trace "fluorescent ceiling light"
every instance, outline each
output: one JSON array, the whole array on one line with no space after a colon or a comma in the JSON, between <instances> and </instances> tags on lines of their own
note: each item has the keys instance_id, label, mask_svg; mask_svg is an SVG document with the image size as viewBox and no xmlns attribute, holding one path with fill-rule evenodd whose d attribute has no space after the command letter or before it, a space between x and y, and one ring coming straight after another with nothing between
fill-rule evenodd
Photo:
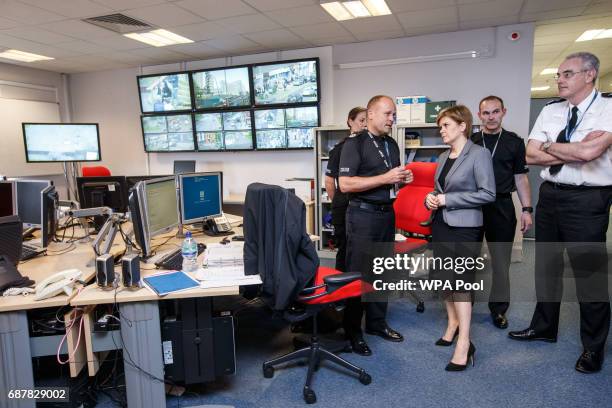
<instances>
[{"instance_id":1,"label":"fluorescent ceiling light","mask_svg":"<svg viewBox=\"0 0 612 408\"><path fill-rule=\"evenodd\" d=\"M599 39L612 38L612 29L594 29L592 30L587 30L576 39L575 42L581 42L594 40Z\"/></svg>"},{"instance_id":2,"label":"fluorescent ceiling light","mask_svg":"<svg viewBox=\"0 0 612 408\"><path fill-rule=\"evenodd\" d=\"M46 60L53 60L54 58L36 54L26 52L13 49L10 49L0 53L0 58L4 58L24 62L30 62Z\"/></svg>"},{"instance_id":3,"label":"fluorescent ceiling light","mask_svg":"<svg viewBox=\"0 0 612 408\"><path fill-rule=\"evenodd\" d=\"M158 29L147 32L135 33L123 34L127 37L156 47L160 47L172 45L189 43L193 43L194 41L171 32L163 29Z\"/></svg>"},{"instance_id":4,"label":"fluorescent ceiling light","mask_svg":"<svg viewBox=\"0 0 612 408\"><path fill-rule=\"evenodd\" d=\"M557 68L546 68L540 72L540 75L553 75L557 73Z\"/></svg>"},{"instance_id":5,"label":"fluorescent ceiling light","mask_svg":"<svg viewBox=\"0 0 612 408\"><path fill-rule=\"evenodd\" d=\"M545 91L551 88L549 87L551 86L540 86L538 87L531 87L531 91Z\"/></svg>"},{"instance_id":6,"label":"fluorescent ceiling light","mask_svg":"<svg viewBox=\"0 0 612 408\"><path fill-rule=\"evenodd\" d=\"M386 0L359 0L337 1L321 0L320 5L333 17L338 21L342 21L357 18L361 18L374 16L387 15L392 14L385 1Z\"/></svg>"}]
</instances>

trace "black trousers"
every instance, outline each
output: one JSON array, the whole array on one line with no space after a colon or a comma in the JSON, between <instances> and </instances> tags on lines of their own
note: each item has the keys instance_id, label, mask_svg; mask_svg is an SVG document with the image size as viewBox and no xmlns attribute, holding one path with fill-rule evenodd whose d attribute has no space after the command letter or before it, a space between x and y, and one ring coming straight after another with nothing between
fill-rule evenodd
<instances>
[{"instance_id":1,"label":"black trousers","mask_svg":"<svg viewBox=\"0 0 612 408\"><path fill-rule=\"evenodd\" d=\"M532 319L530 327L540 335L556 337L559 323L560 302L563 289L562 277L564 266L563 251L567 250L576 283L576 291L580 305L580 330L583 347L588 350L598 352L603 350L609 330L611 314L608 290L608 256L605 242L609 221L609 213L612 200L612 187L589 189L572 189L560 188L547 182L541 185L536 217L536 253L535 268L537 304Z\"/></svg>"},{"instance_id":2,"label":"black trousers","mask_svg":"<svg viewBox=\"0 0 612 408\"><path fill-rule=\"evenodd\" d=\"M346 272L360 272L365 276L371 275L372 263L371 259L373 243L387 243L392 249L395 232L395 216L393 211L371 211L352 206L348 206L346 220L347 242ZM374 330L382 329L386 324L387 301L377 301L362 302L361 298L352 298L347 300L344 316L343 324L346 335L350 337L361 334L361 325L365 308L366 328ZM378 252L375 256L392 256L393 254Z\"/></svg>"},{"instance_id":3,"label":"black trousers","mask_svg":"<svg viewBox=\"0 0 612 408\"><path fill-rule=\"evenodd\" d=\"M489 303L489 308L492 313L499 314L505 314L509 307L510 295L510 285L509 272L511 260L512 249L517 221L513 202L511 197L498 196L495 202L487 205L483 206L483 211L484 225L483 232L488 244L491 257L492 275L492 282Z\"/></svg>"},{"instance_id":4,"label":"black trousers","mask_svg":"<svg viewBox=\"0 0 612 408\"><path fill-rule=\"evenodd\" d=\"M336 246L338 249L336 257L335 269L346 273L346 250L347 246L346 231L346 213L347 207L332 208L332 224L334 227L334 235Z\"/></svg>"}]
</instances>

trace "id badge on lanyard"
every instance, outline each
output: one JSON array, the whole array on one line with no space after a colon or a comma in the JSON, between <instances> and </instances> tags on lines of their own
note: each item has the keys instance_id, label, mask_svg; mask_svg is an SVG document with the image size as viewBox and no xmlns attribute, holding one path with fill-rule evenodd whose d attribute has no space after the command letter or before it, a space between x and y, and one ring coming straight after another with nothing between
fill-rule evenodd
<instances>
[{"instance_id":1,"label":"id badge on lanyard","mask_svg":"<svg viewBox=\"0 0 612 408\"><path fill-rule=\"evenodd\" d=\"M390 162L390 155L387 141L384 142L385 146L386 156L381 150L373 135L368 132L368 134L374 145L378 151L387 169L390 170L392 169ZM396 182L390 189L389 193L390 195L390 199L395 199L399 190L399 186Z\"/></svg>"}]
</instances>

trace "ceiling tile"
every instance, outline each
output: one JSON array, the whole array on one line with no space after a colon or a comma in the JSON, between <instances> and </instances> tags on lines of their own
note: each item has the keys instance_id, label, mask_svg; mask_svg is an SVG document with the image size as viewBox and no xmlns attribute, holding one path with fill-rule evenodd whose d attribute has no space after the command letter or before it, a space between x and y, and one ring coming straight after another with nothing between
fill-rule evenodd
<instances>
[{"instance_id":1,"label":"ceiling tile","mask_svg":"<svg viewBox=\"0 0 612 408\"><path fill-rule=\"evenodd\" d=\"M92 67L88 65L79 63L75 61L51 60L46 61L41 61L25 64L20 64L22 65L35 68L47 70L62 73L74 73L87 72L92 71Z\"/></svg>"},{"instance_id":2,"label":"ceiling tile","mask_svg":"<svg viewBox=\"0 0 612 408\"><path fill-rule=\"evenodd\" d=\"M481 28L492 27L514 24L518 23L520 19L519 14L511 16L481 19L477 20L461 21L459 25L460 29L464 30Z\"/></svg>"},{"instance_id":3,"label":"ceiling tile","mask_svg":"<svg viewBox=\"0 0 612 408\"><path fill-rule=\"evenodd\" d=\"M19 0L24 3L71 18L82 18L103 15L107 14L113 11L112 9L93 2L89 0Z\"/></svg>"},{"instance_id":4,"label":"ceiling tile","mask_svg":"<svg viewBox=\"0 0 612 408\"><path fill-rule=\"evenodd\" d=\"M400 13L396 16L406 31L414 31L415 28L420 27L425 27L458 24L458 15L456 7L447 7L433 10L428 10Z\"/></svg>"},{"instance_id":5,"label":"ceiling tile","mask_svg":"<svg viewBox=\"0 0 612 408\"><path fill-rule=\"evenodd\" d=\"M62 49L24 39L14 37L2 34L0 34L0 47L12 48L27 52L43 55L56 58L79 55L82 54L76 51Z\"/></svg>"},{"instance_id":6,"label":"ceiling tile","mask_svg":"<svg viewBox=\"0 0 612 408\"><path fill-rule=\"evenodd\" d=\"M139 41L133 40L118 34L114 34L109 37L101 38L102 39L95 38L90 40L91 42L116 50L122 51L143 48L152 48L151 46L146 44Z\"/></svg>"},{"instance_id":7,"label":"ceiling tile","mask_svg":"<svg viewBox=\"0 0 612 408\"><path fill-rule=\"evenodd\" d=\"M335 22L330 23L325 23L303 26L292 28L292 31L308 41L313 42L313 40L324 40L327 38L336 38L351 37L351 33L340 24ZM356 41L354 37L352 37L353 41Z\"/></svg>"},{"instance_id":8,"label":"ceiling tile","mask_svg":"<svg viewBox=\"0 0 612 408\"><path fill-rule=\"evenodd\" d=\"M535 45L534 48L534 59L539 58L540 54L545 53L559 53L565 49L566 47L567 49L567 45L568 44L565 43L561 44L549 44Z\"/></svg>"},{"instance_id":9,"label":"ceiling tile","mask_svg":"<svg viewBox=\"0 0 612 408\"><path fill-rule=\"evenodd\" d=\"M260 11L268 11L282 9L287 8L291 8L319 4L318 0L243 0L244 2L249 4L253 7Z\"/></svg>"},{"instance_id":10,"label":"ceiling tile","mask_svg":"<svg viewBox=\"0 0 612 408\"><path fill-rule=\"evenodd\" d=\"M569 45L570 42L574 42L577 37L575 34L571 33L569 34L562 34L546 36L536 36L534 39L534 45L558 44L565 44Z\"/></svg>"},{"instance_id":11,"label":"ceiling tile","mask_svg":"<svg viewBox=\"0 0 612 408\"><path fill-rule=\"evenodd\" d=\"M233 52L247 51L261 49L261 45L257 44L256 43L241 36L230 36L228 37L224 37L211 40L204 42L209 46L226 51Z\"/></svg>"},{"instance_id":12,"label":"ceiling tile","mask_svg":"<svg viewBox=\"0 0 612 408\"><path fill-rule=\"evenodd\" d=\"M192 57L209 57L219 55L224 52L207 44L203 42L197 42L190 44L184 44L173 46L167 47L172 50L188 55Z\"/></svg>"},{"instance_id":13,"label":"ceiling tile","mask_svg":"<svg viewBox=\"0 0 612 408\"><path fill-rule=\"evenodd\" d=\"M604 3L600 3L592 4L585 9L584 14L591 15L598 15L606 13L611 13L612 11L612 2L608 2Z\"/></svg>"},{"instance_id":14,"label":"ceiling tile","mask_svg":"<svg viewBox=\"0 0 612 408\"><path fill-rule=\"evenodd\" d=\"M79 20L65 20L65 21L43 24L38 27L57 33L62 34L78 39L84 40L99 39L112 36L117 34L109 30L103 29L92 24L86 23Z\"/></svg>"},{"instance_id":15,"label":"ceiling tile","mask_svg":"<svg viewBox=\"0 0 612 408\"><path fill-rule=\"evenodd\" d=\"M293 47L298 48L310 45L308 42L286 29L281 29L248 34L243 34L244 37L269 48L286 48Z\"/></svg>"},{"instance_id":16,"label":"ceiling tile","mask_svg":"<svg viewBox=\"0 0 612 408\"><path fill-rule=\"evenodd\" d=\"M177 6L172 4L167 3L158 5L127 10L124 14L140 19L162 28L191 24L204 21L204 19Z\"/></svg>"},{"instance_id":17,"label":"ceiling tile","mask_svg":"<svg viewBox=\"0 0 612 408\"><path fill-rule=\"evenodd\" d=\"M175 33L188 38L196 42L216 38L224 35L233 34L233 31L227 27L215 22L205 22L177 27L172 27L170 30Z\"/></svg>"},{"instance_id":18,"label":"ceiling tile","mask_svg":"<svg viewBox=\"0 0 612 408\"><path fill-rule=\"evenodd\" d=\"M181 53L174 50L167 49L167 47L150 47L150 48L134 50L129 52L140 56L148 58L153 60L157 62L175 62L188 60L190 58L185 54Z\"/></svg>"},{"instance_id":19,"label":"ceiling tile","mask_svg":"<svg viewBox=\"0 0 612 408\"><path fill-rule=\"evenodd\" d=\"M335 21L322 7L314 5L316 6L311 6L277 10L275 11L266 12L265 14L273 20L286 27L292 27L309 24L331 22Z\"/></svg>"},{"instance_id":20,"label":"ceiling tile","mask_svg":"<svg viewBox=\"0 0 612 408\"><path fill-rule=\"evenodd\" d=\"M42 9L18 2L15 0L5 0L2 2L1 9L2 17L22 23L32 25L55 21L62 20L66 18L58 14L52 13Z\"/></svg>"},{"instance_id":21,"label":"ceiling tile","mask_svg":"<svg viewBox=\"0 0 612 408\"><path fill-rule=\"evenodd\" d=\"M222 5L219 4L219 0L184 0L173 3L208 20L212 20L236 16L252 14L256 13L257 11L240 0L223 0Z\"/></svg>"},{"instance_id":22,"label":"ceiling tile","mask_svg":"<svg viewBox=\"0 0 612 408\"><path fill-rule=\"evenodd\" d=\"M126 64L130 64L143 65L154 63L155 61L154 59L132 52L110 51L112 52L108 52L96 53L97 56L114 61Z\"/></svg>"},{"instance_id":23,"label":"ceiling tile","mask_svg":"<svg viewBox=\"0 0 612 408\"><path fill-rule=\"evenodd\" d=\"M403 31L402 27L398 22L395 16L391 15L380 16L351 20L342 22L340 23L353 34L366 34L387 31Z\"/></svg>"},{"instance_id":24,"label":"ceiling tile","mask_svg":"<svg viewBox=\"0 0 612 408\"><path fill-rule=\"evenodd\" d=\"M459 6L459 15L460 21L482 20L483 19L519 15L523 1L524 0L497 0L484 3L467 4Z\"/></svg>"},{"instance_id":25,"label":"ceiling tile","mask_svg":"<svg viewBox=\"0 0 612 408\"><path fill-rule=\"evenodd\" d=\"M56 48L59 48L85 54L95 54L112 51L112 48L97 44L81 40L74 40L72 41L59 44L55 44Z\"/></svg>"},{"instance_id":26,"label":"ceiling tile","mask_svg":"<svg viewBox=\"0 0 612 408\"><path fill-rule=\"evenodd\" d=\"M6 29L20 26L21 25L19 22L0 17L0 29Z\"/></svg>"},{"instance_id":27,"label":"ceiling tile","mask_svg":"<svg viewBox=\"0 0 612 408\"><path fill-rule=\"evenodd\" d=\"M215 21L230 29L237 34L249 33L274 29L281 28L278 24L261 14L254 14L250 15L234 17Z\"/></svg>"},{"instance_id":28,"label":"ceiling tile","mask_svg":"<svg viewBox=\"0 0 612 408\"><path fill-rule=\"evenodd\" d=\"M405 35L404 30L396 30L394 31L373 32L367 33L354 33L354 35L358 41L371 41L396 38L404 37Z\"/></svg>"},{"instance_id":29,"label":"ceiling tile","mask_svg":"<svg viewBox=\"0 0 612 408\"><path fill-rule=\"evenodd\" d=\"M113 9L113 10L118 11L143 7L159 4L165 3L166 0L112 0L92 0L94 2Z\"/></svg>"},{"instance_id":30,"label":"ceiling tile","mask_svg":"<svg viewBox=\"0 0 612 408\"><path fill-rule=\"evenodd\" d=\"M415 27L411 29L405 29L407 36L413 36L429 34L449 32L458 31L458 23L453 24L434 25L426 27Z\"/></svg>"},{"instance_id":31,"label":"ceiling tile","mask_svg":"<svg viewBox=\"0 0 612 408\"><path fill-rule=\"evenodd\" d=\"M50 45L58 43L74 41L74 38L33 27L19 27L6 30L2 30L1 33L29 40L43 44L48 44Z\"/></svg>"},{"instance_id":32,"label":"ceiling tile","mask_svg":"<svg viewBox=\"0 0 612 408\"><path fill-rule=\"evenodd\" d=\"M521 22L528 22L542 20L556 19L560 18L569 17L580 16L585 8L583 6L578 8L568 8L557 10L545 12L535 13L530 14L524 13L521 17Z\"/></svg>"},{"instance_id":33,"label":"ceiling tile","mask_svg":"<svg viewBox=\"0 0 612 408\"><path fill-rule=\"evenodd\" d=\"M391 11L395 14L402 12L411 11L417 11L424 10L441 8L455 5L455 0L430 0L426 1L420 0L385 0Z\"/></svg>"},{"instance_id":34,"label":"ceiling tile","mask_svg":"<svg viewBox=\"0 0 612 408\"><path fill-rule=\"evenodd\" d=\"M523 8L523 13L528 14L541 12L548 11L553 11L565 8L575 8L579 6L585 6L592 1L590 0L557 0L553 1L547 0L527 0L526 4Z\"/></svg>"},{"instance_id":35,"label":"ceiling tile","mask_svg":"<svg viewBox=\"0 0 612 408\"><path fill-rule=\"evenodd\" d=\"M312 44L316 46L324 46L342 44L358 42L357 41L353 36L343 36L341 37L334 37L322 38L315 40L311 40Z\"/></svg>"}]
</instances>

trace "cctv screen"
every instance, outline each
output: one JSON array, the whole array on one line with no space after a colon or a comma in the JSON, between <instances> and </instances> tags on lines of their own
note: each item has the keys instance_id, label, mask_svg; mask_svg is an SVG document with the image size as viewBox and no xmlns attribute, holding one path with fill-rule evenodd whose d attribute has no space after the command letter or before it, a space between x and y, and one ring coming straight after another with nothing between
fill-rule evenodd
<instances>
[{"instance_id":1,"label":"cctv screen","mask_svg":"<svg viewBox=\"0 0 612 408\"><path fill-rule=\"evenodd\" d=\"M97 161L101 160L100 153L98 128L98 124L57 124L23 123L23 132L26 156L26 162L54 162L77 161Z\"/></svg>"},{"instance_id":2,"label":"cctv screen","mask_svg":"<svg viewBox=\"0 0 612 408\"><path fill-rule=\"evenodd\" d=\"M144 139L145 151L150 152L191 151L195 150L193 132L192 118L191 114L178 114L180 115L141 116Z\"/></svg>"},{"instance_id":3,"label":"cctv screen","mask_svg":"<svg viewBox=\"0 0 612 408\"><path fill-rule=\"evenodd\" d=\"M248 67L237 68L216 70L210 70L194 73L192 77L194 88L196 109L235 107L251 106Z\"/></svg>"},{"instance_id":4,"label":"cctv screen","mask_svg":"<svg viewBox=\"0 0 612 408\"><path fill-rule=\"evenodd\" d=\"M145 187L147 223L149 227L149 232L151 236L170 228L178 224L178 216L176 190L174 177L166 180L146 183Z\"/></svg>"},{"instance_id":5,"label":"cctv screen","mask_svg":"<svg viewBox=\"0 0 612 408\"><path fill-rule=\"evenodd\" d=\"M142 113L165 112L191 110L191 93L189 83L189 78L187 73L179 73L154 76L139 77L138 80Z\"/></svg>"},{"instance_id":6,"label":"cctv screen","mask_svg":"<svg viewBox=\"0 0 612 408\"><path fill-rule=\"evenodd\" d=\"M185 224L202 220L207 217L216 216L222 214L221 181L221 173L216 173L206 174L185 175L181 175L180 190L182 214L182 220Z\"/></svg>"},{"instance_id":7,"label":"cctv screen","mask_svg":"<svg viewBox=\"0 0 612 408\"><path fill-rule=\"evenodd\" d=\"M319 100L319 96L317 76L317 60L309 60L307 61L302 61L273 64L257 65L253 67L252 71L256 105L287 104L297 103L316 102Z\"/></svg>"},{"instance_id":8,"label":"cctv screen","mask_svg":"<svg viewBox=\"0 0 612 408\"><path fill-rule=\"evenodd\" d=\"M196 136L198 144L198 150L203 151L228 150L246 150L253 149L251 116L249 111L233 111L229 112L202 113L195 114Z\"/></svg>"}]
</instances>

